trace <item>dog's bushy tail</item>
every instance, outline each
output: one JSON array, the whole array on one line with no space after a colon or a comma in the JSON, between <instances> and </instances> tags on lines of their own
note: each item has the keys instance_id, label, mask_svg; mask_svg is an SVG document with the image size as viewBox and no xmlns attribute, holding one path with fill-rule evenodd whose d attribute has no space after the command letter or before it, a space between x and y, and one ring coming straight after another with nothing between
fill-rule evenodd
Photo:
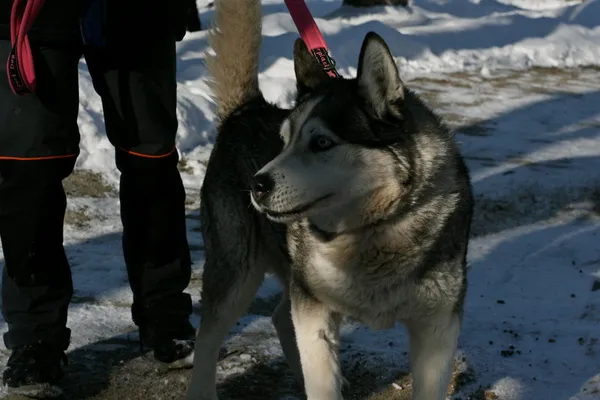
<instances>
[{"instance_id":1,"label":"dog's bushy tail","mask_svg":"<svg viewBox=\"0 0 600 400\"><path fill-rule=\"evenodd\" d=\"M206 61L209 72L212 76L211 85L217 106L217 114L220 120L224 119L238 106L251 99L261 95L258 80L259 55L262 38L262 19L261 0L215 0L215 15L213 21L213 28L209 34L209 43L216 54L207 55Z\"/></svg>"}]
</instances>

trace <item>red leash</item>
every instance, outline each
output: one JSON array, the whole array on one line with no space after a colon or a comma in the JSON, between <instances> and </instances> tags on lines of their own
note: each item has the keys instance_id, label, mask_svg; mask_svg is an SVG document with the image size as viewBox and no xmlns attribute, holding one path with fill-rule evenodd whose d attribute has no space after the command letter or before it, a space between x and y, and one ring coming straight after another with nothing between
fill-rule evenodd
<instances>
[{"instance_id":1,"label":"red leash","mask_svg":"<svg viewBox=\"0 0 600 400\"><path fill-rule=\"evenodd\" d=\"M304 0L285 0L285 3L294 22L304 42L309 50L318 61L327 74L333 78L342 78L335 68L335 62L329 55L327 45L317 25Z\"/></svg>"},{"instance_id":2,"label":"red leash","mask_svg":"<svg viewBox=\"0 0 600 400\"><path fill-rule=\"evenodd\" d=\"M36 80L33 56L29 40L27 34L34 22L46 0L14 0L12 7L10 19L10 38L12 49L7 62L7 71L9 83L13 92L17 95L22 95L35 92L36 88Z\"/></svg>"}]
</instances>

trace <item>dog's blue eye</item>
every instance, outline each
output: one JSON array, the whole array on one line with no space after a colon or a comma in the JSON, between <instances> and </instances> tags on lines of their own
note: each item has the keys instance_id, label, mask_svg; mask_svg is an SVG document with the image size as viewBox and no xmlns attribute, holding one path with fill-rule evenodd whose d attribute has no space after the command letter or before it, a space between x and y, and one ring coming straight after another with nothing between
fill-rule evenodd
<instances>
[{"instance_id":1,"label":"dog's blue eye","mask_svg":"<svg viewBox=\"0 0 600 400\"><path fill-rule=\"evenodd\" d=\"M317 135L319 136L314 136L311 140L309 144L309 149L314 152L326 151L327 150L333 147L335 144L332 140L327 137L322 135Z\"/></svg>"}]
</instances>

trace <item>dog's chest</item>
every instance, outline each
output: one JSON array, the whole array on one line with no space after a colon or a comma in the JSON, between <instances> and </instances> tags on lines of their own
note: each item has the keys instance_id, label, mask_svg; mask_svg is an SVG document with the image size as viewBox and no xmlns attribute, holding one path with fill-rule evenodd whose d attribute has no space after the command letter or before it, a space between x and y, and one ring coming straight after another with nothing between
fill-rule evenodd
<instances>
[{"instance_id":1,"label":"dog's chest","mask_svg":"<svg viewBox=\"0 0 600 400\"><path fill-rule=\"evenodd\" d=\"M300 279L315 297L333 310L356 319L373 329L382 329L391 328L396 321L408 320L431 312L441 305L454 302L460 296L462 273L451 274L439 273L427 278L416 279L414 272L423 266L418 255L413 254L407 255L395 249L393 243L383 247L381 237L342 237L328 241L323 241L311 236L305 224L296 222L288 231L288 243L294 271L292 279Z\"/></svg>"},{"instance_id":2,"label":"dog's chest","mask_svg":"<svg viewBox=\"0 0 600 400\"><path fill-rule=\"evenodd\" d=\"M312 248L302 267L305 283L319 300L338 312L352 317L373 329L387 329L392 327L397 320L407 318L411 313L410 286L400 278L400 272L394 275L395 266L393 260L383 261L375 259L370 263L365 261L365 257L358 256L347 258L341 257L335 252L328 251L317 246Z\"/></svg>"}]
</instances>

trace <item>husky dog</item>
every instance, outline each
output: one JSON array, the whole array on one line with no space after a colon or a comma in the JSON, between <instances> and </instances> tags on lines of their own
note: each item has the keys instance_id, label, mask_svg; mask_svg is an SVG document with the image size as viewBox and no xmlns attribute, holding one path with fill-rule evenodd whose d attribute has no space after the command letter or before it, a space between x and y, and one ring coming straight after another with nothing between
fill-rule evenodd
<instances>
[{"instance_id":1,"label":"husky dog","mask_svg":"<svg viewBox=\"0 0 600 400\"><path fill-rule=\"evenodd\" d=\"M402 82L389 49L378 35L369 32L362 43L356 79L330 79L299 39L293 49L298 96L294 110L282 110L266 102L258 89L258 59L261 40L261 0L216 0L216 27L209 38L216 55L208 58L220 120L219 135L210 158L201 194L201 221L206 250L201 308L202 318L198 333L192 379L187 395L189 400L216 400L216 367L220 346L233 324L248 308L267 272L274 272L284 285L283 297L272 318L288 364L305 389L308 400L342 400L342 376L338 357L339 327L344 315L360 321L373 329L389 329L398 321L406 325L410 339L410 358L413 381L413 400L442 400L446 397L461 323L466 286L466 257L473 205L469 175L453 137L439 118Z\"/></svg>"}]
</instances>

